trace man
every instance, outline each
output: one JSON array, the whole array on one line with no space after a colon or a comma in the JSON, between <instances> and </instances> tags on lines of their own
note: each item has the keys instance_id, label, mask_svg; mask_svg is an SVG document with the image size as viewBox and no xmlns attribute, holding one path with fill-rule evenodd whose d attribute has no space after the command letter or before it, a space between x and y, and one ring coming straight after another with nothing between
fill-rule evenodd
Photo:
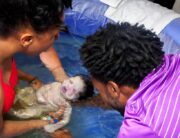
<instances>
[{"instance_id":1,"label":"man","mask_svg":"<svg viewBox=\"0 0 180 138\"><path fill-rule=\"evenodd\" d=\"M88 37L85 43L80 50L81 54L81 58L85 66L91 74L93 83L94 85L100 93L101 97L114 108L119 110L125 108L124 120L118 136L120 138L132 138L136 137L141 138L174 137L180 136L180 97L180 55L164 55L162 51L163 42L162 44L159 38L153 33L142 26L135 25L131 25L128 23L123 23L121 24L108 24L106 27L99 30L93 35Z\"/></svg>"}]
</instances>

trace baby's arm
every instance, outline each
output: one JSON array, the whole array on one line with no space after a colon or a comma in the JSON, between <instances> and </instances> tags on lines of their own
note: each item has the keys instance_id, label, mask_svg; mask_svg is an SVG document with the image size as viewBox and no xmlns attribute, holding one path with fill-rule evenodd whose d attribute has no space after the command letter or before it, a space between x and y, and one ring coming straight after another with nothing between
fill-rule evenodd
<instances>
[{"instance_id":1,"label":"baby's arm","mask_svg":"<svg viewBox=\"0 0 180 138\"><path fill-rule=\"evenodd\" d=\"M44 85L39 89L36 91L36 94L38 103L45 104L53 104L53 103L55 99L55 97L59 96L57 94L59 93L59 89L61 88L59 88L61 84L57 82L52 82L54 83L51 83Z\"/></svg>"},{"instance_id":2,"label":"baby's arm","mask_svg":"<svg viewBox=\"0 0 180 138\"><path fill-rule=\"evenodd\" d=\"M62 106L64 107L64 111L62 121L61 119L58 123L54 124L51 124L44 126L44 128L47 132L51 133L57 130L58 129L62 128L63 127L69 123L71 115L72 109L71 105L67 102L63 105ZM63 107L62 109L60 108L59 112L62 112Z\"/></svg>"},{"instance_id":3,"label":"baby's arm","mask_svg":"<svg viewBox=\"0 0 180 138\"><path fill-rule=\"evenodd\" d=\"M49 112L48 116L49 114L50 118L51 116L53 121L53 118L57 118L59 119L62 118L63 115L65 111L66 107L65 106L61 106L57 112Z\"/></svg>"}]
</instances>

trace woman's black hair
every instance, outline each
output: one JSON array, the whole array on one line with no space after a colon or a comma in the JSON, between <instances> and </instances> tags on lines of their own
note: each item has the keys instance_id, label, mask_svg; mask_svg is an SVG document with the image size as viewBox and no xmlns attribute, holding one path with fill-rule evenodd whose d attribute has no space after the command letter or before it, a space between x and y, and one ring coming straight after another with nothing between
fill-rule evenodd
<instances>
[{"instance_id":1,"label":"woman's black hair","mask_svg":"<svg viewBox=\"0 0 180 138\"><path fill-rule=\"evenodd\" d=\"M5 38L18 31L21 27L25 27L30 26L34 31L38 33L42 33L45 32L53 27L59 26L62 22L60 18L62 15L63 17L63 11L65 7L67 7L65 8L71 7L71 1L73 0L0 0L0 37L5 37Z\"/></svg>"}]
</instances>

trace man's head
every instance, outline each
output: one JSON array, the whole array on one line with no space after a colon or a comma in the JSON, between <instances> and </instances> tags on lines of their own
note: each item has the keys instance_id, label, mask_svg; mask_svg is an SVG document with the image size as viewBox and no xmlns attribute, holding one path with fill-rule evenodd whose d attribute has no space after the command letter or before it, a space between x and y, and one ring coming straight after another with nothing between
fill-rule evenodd
<instances>
[{"instance_id":1,"label":"man's head","mask_svg":"<svg viewBox=\"0 0 180 138\"><path fill-rule=\"evenodd\" d=\"M161 64L163 59L162 44L159 39L155 34L141 26L134 25L134 27L128 23L123 23L119 24L107 24L107 26L99 30L93 35L88 37L85 43L80 50L82 60L85 66L91 74L93 83L96 88L100 91L100 94L106 102L107 102L113 107L118 109L124 107L128 99L134 92L138 87L141 81L155 68Z\"/></svg>"},{"instance_id":2,"label":"man's head","mask_svg":"<svg viewBox=\"0 0 180 138\"><path fill-rule=\"evenodd\" d=\"M64 7L70 7L71 5L71 0L1 0L0 3L0 39L5 39L5 40L13 37L17 39L17 43L18 43L24 47L23 52L27 53L28 54L38 53L47 49L52 45L55 39L58 35L60 26L63 21L63 11Z\"/></svg>"},{"instance_id":3,"label":"man's head","mask_svg":"<svg viewBox=\"0 0 180 138\"><path fill-rule=\"evenodd\" d=\"M88 76L84 75L80 74L82 75L79 75L72 77L68 79L63 82L62 81L61 90L61 94L63 94L66 99L74 101L79 100L85 99L89 97L92 97L93 95L93 85L91 81Z\"/></svg>"}]
</instances>

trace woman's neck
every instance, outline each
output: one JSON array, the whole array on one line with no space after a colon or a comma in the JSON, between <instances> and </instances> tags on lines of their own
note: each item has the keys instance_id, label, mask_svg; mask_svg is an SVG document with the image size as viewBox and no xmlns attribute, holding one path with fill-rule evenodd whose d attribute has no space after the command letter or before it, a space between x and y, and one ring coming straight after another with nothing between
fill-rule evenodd
<instances>
[{"instance_id":1,"label":"woman's neck","mask_svg":"<svg viewBox=\"0 0 180 138\"><path fill-rule=\"evenodd\" d=\"M18 46L18 41L16 39L12 38L2 39L0 37L0 64L9 59L10 58L12 58L14 54L21 51L19 44Z\"/></svg>"}]
</instances>

